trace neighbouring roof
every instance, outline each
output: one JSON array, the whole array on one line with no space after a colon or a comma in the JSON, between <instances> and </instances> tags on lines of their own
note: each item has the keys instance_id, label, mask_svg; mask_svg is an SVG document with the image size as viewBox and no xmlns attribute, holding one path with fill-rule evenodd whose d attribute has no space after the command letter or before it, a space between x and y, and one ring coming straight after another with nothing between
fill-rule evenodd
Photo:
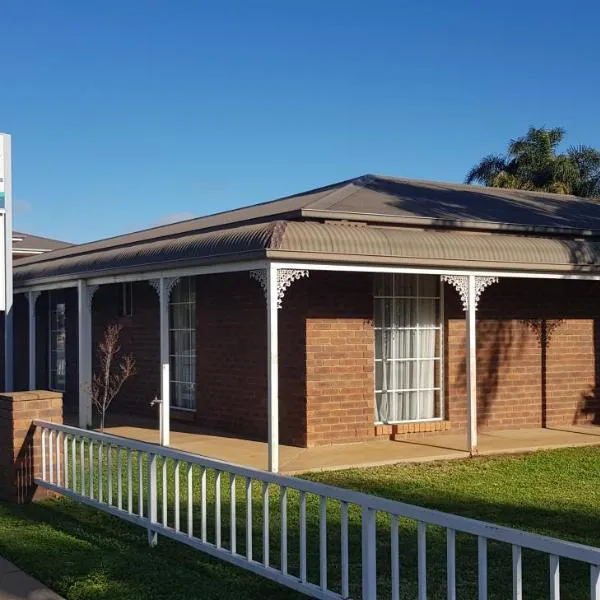
<instances>
[{"instance_id":1,"label":"neighbouring roof","mask_svg":"<svg viewBox=\"0 0 600 600\"><path fill-rule=\"evenodd\" d=\"M12 235L13 251L15 253L27 253L36 254L70 246L72 245L69 243L53 239L15 231L14 230Z\"/></svg>"},{"instance_id":2,"label":"neighbouring roof","mask_svg":"<svg viewBox=\"0 0 600 600\"><path fill-rule=\"evenodd\" d=\"M446 265L480 268L484 267L526 270L594 270L600 267L600 205L590 200L561 195L409 180L368 175L270 202L98 241L55 250L50 254L20 260L14 271L15 286L29 284L35 281L118 273L155 268L159 265L182 265L269 257L371 263Z\"/></svg>"}]
</instances>

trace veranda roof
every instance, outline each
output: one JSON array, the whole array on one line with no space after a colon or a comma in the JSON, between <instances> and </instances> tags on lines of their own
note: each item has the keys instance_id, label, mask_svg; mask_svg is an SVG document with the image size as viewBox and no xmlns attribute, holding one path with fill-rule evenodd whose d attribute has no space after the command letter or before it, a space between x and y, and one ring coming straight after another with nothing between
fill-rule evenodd
<instances>
[{"instance_id":1,"label":"veranda roof","mask_svg":"<svg viewBox=\"0 0 600 600\"><path fill-rule=\"evenodd\" d=\"M527 271L600 272L600 242L594 239L532 236L502 233L476 232L359 225L345 222L287 221L279 220L209 231L191 232L174 236L115 245L86 244L24 260L14 270L14 286L21 287L37 283L93 276L108 275L221 262L231 262L262 258L364 264L380 264Z\"/></svg>"}]
</instances>

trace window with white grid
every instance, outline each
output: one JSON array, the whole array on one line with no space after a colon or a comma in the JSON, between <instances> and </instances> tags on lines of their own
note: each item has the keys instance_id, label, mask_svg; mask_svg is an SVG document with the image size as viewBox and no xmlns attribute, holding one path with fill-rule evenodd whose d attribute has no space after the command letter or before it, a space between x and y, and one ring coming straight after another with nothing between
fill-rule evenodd
<instances>
[{"instance_id":1,"label":"window with white grid","mask_svg":"<svg viewBox=\"0 0 600 600\"><path fill-rule=\"evenodd\" d=\"M180 280L171 292L169 303L169 340L170 362L170 400L173 407L192 410L196 408L196 380L195 376L196 350L196 305L195 280L191 277L180 278Z\"/></svg>"},{"instance_id":2,"label":"window with white grid","mask_svg":"<svg viewBox=\"0 0 600 600\"><path fill-rule=\"evenodd\" d=\"M55 294L49 291L49 389L59 391L65 391L66 387L66 306L61 294Z\"/></svg>"},{"instance_id":3,"label":"window with white grid","mask_svg":"<svg viewBox=\"0 0 600 600\"><path fill-rule=\"evenodd\" d=\"M375 347L375 422L388 423L438 419L442 417L442 321L441 282L437 275L381 274L375 276L374 303Z\"/></svg>"}]
</instances>

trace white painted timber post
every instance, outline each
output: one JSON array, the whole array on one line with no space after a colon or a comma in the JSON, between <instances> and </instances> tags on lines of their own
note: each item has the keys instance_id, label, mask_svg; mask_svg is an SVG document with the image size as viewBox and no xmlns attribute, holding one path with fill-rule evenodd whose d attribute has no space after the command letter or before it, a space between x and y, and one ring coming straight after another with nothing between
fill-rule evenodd
<instances>
[{"instance_id":1,"label":"white painted timber post","mask_svg":"<svg viewBox=\"0 0 600 600\"><path fill-rule=\"evenodd\" d=\"M376 600L377 596L376 546L376 515L374 510L366 506L362 506L362 513L361 525L362 533L362 596L363 600Z\"/></svg>"},{"instance_id":2,"label":"white painted timber post","mask_svg":"<svg viewBox=\"0 0 600 600\"><path fill-rule=\"evenodd\" d=\"M170 446L170 377L169 354L169 316L168 312L169 306L170 283L166 278L161 277L159 283L160 336L161 387L161 403L159 407L160 413L160 445L165 446Z\"/></svg>"},{"instance_id":3,"label":"white painted timber post","mask_svg":"<svg viewBox=\"0 0 600 600\"><path fill-rule=\"evenodd\" d=\"M467 389L468 425L468 449L471 455L477 454L477 384L476 361L476 314L477 304L475 275L469 275L468 278L466 328L467 354L466 367Z\"/></svg>"},{"instance_id":4,"label":"white painted timber post","mask_svg":"<svg viewBox=\"0 0 600 600\"><path fill-rule=\"evenodd\" d=\"M154 454L148 454L147 457L148 462L147 467L148 471L147 482L148 480L147 497L147 506L148 518L151 524L156 524L158 515L157 510L157 498L158 494L157 481L157 456ZM157 544L157 534L155 530L150 527L147 529L148 535L148 542L151 547L155 547ZM142 460L141 452L137 460ZM163 481L163 485L167 484Z\"/></svg>"},{"instance_id":5,"label":"white painted timber post","mask_svg":"<svg viewBox=\"0 0 600 600\"><path fill-rule=\"evenodd\" d=\"M36 390L36 305L39 292L35 291L31 291L27 293L28 299L28 309L29 331L28 352L29 356L28 373L28 384L29 390Z\"/></svg>"},{"instance_id":6,"label":"white painted timber post","mask_svg":"<svg viewBox=\"0 0 600 600\"><path fill-rule=\"evenodd\" d=\"M600 566L596 565L590 565L590 596L591 600L600 600Z\"/></svg>"},{"instance_id":7,"label":"white painted timber post","mask_svg":"<svg viewBox=\"0 0 600 600\"><path fill-rule=\"evenodd\" d=\"M91 298L90 291L85 280L79 280L77 285L78 293L78 359L79 381L79 428L86 428L91 427L92 423L92 407L91 388L90 390L92 375L92 333L91 310Z\"/></svg>"},{"instance_id":8,"label":"white painted timber post","mask_svg":"<svg viewBox=\"0 0 600 600\"><path fill-rule=\"evenodd\" d=\"M278 472L279 454L279 407L278 384L278 303L277 268L270 263L267 268L266 278L267 316L268 346L267 350L268 356L268 469L272 472Z\"/></svg>"}]
</instances>

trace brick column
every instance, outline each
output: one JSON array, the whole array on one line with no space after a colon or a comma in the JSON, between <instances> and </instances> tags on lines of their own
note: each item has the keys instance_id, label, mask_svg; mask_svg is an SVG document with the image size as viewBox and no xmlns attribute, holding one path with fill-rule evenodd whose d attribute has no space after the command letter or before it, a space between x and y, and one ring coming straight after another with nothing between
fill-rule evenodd
<instances>
[{"instance_id":1,"label":"brick column","mask_svg":"<svg viewBox=\"0 0 600 600\"><path fill-rule=\"evenodd\" d=\"M41 440L32 423L36 419L62 424L63 420L63 399L61 393L39 390L35 391L7 393L0 395L0 500L18 503L26 503L50 494L42 489L38 489L32 480L41 472Z\"/></svg>"}]
</instances>

